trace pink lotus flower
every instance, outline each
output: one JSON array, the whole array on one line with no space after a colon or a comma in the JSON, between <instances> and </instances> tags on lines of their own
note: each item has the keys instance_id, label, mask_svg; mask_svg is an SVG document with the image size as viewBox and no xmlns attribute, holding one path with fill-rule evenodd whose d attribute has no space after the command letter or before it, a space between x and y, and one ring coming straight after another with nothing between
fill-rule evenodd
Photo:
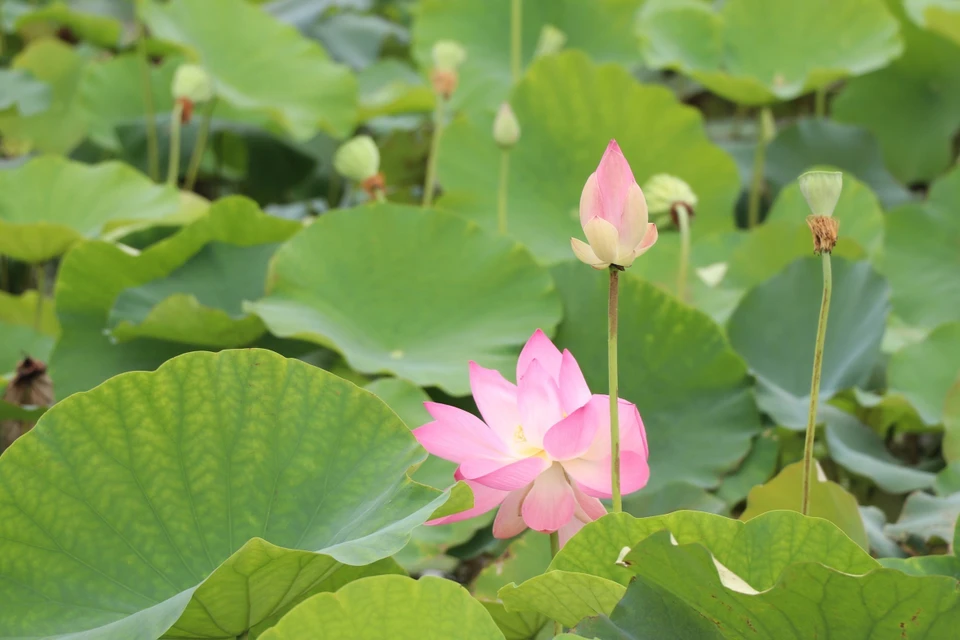
<instances>
[{"instance_id":1,"label":"pink lotus flower","mask_svg":"<svg viewBox=\"0 0 960 640\"><path fill-rule=\"evenodd\" d=\"M467 412L444 404L424 403L434 421L412 431L416 438L431 454L458 463L455 480L465 480L474 492L474 508L427 524L444 524L478 516L500 505L492 531L497 538L511 538L529 527L544 533L560 532L561 545L587 523L607 513L598 499L612 497L609 396L591 394L578 364L568 350L562 352L538 329L524 346L517 363L517 386L509 382L499 372L470 363L471 390L484 421ZM634 404L619 400L621 443L621 482L623 495L645 486L649 475L646 435L640 416Z\"/></svg>"},{"instance_id":2,"label":"pink lotus flower","mask_svg":"<svg viewBox=\"0 0 960 640\"><path fill-rule=\"evenodd\" d=\"M628 163L615 140L610 141L596 171L588 179L580 196L580 221L589 243L571 237L572 248L578 259L597 269L603 269L613 265L628 267L657 241L658 232L655 224L648 222L648 213L646 201Z\"/></svg>"}]
</instances>

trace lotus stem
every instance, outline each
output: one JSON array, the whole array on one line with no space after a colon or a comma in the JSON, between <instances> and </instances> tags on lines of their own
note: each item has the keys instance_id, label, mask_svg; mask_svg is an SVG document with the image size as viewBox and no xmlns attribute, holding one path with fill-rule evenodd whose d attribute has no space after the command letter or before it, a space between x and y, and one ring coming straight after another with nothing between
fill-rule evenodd
<instances>
[{"instance_id":1,"label":"lotus stem","mask_svg":"<svg viewBox=\"0 0 960 640\"><path fill-rule=\"evenodd\" d=\"M815 114L816 118L821 119L826 116L826 106L827 90L825 86L820 88L815 91Z\"/></svg>"},{"instance_id":2,"label":"lotus stem","mask_svg":"<svg viewBox=\"0 0 960 640\"><path fill-rule=\"evenodd\" d=\"M551 559L556 557L560 547L559 538L559 531L555 531L550 534ZM558 621L554 621L554 636L562 635L563 629L562 624Z\"/></svg>"},{"instance_id":3,"label":"lotus stem","mask_svg":"<svg viewBox=\"0 0 960 640\"><path fill-rule=\"evenodd\" d=\"M388 202L385 193L385 189L377 189L374 193L376 201L381 204L385 204Z\"/></svg>"},{"instance_id":4,"label":"lotus stem","mask_svg":"<svg viewBox=\"0 0 960 640\"><path fill-rule=\"evenodd\" d=\"M427 165L423 199L422 203L424 207L431 207L433 200L434 192L436 184L436 175L437 159L439 152L440 140L443 129L443 120L445 101L444 97L438 94L436 106L433 117L434 129Z\"/></svg>"},{"instance_id":5,"label":"lotus stem","mask_svg":"<svg viewBox=\"0 0 960 640\"><path fill-rule=\"evenodd\" d=\"M146 46L146 29L141 23L137 39L137 52L141 77L143 100L145 109L148 175L155 182L159 180L159 154L158 135L156 123L149 63Z\"/></svg>"},{"instance_id":6,"label":"lotus stem","mask_svg":"<svg viewBox=\"0 0 960 640\"><path fill-rule=\"evenodd\" d=\"M678 272L677 289L677 295L680 300L686 301L686 291L690 258L690 246L691 242L690 231L690 212L686 205L682 203L677 203L676 209L678 224L680 232L680 260Z\"/></svg>"},{"instance_id":7,"label":"lotus stem","mask_svg":"<svg viewBox=\"0 0 960 640\"><path fill-rule=\"evenodd\" d=\"M511 0L511 68L513 83L516 84L519 80L521 75L522 37L522 0Z\"/></svg>"},{"instance_id":8,"label":"lotus stem","mask_svg":"<svg viewBox=\"0 0 960 640\"><path fill-rule=\"evenodd\" d=\"M622 500L620 486L620 457L618 399L618 373L617 350L618 312L619 267L611 265L609 269L608 322L608 366L610 413L611 445L611 475L613 512L622 512Z\"/></svg>"},{"instance_id":9,"label":"lotus stem","mask_svg":"<svg viewBox=\"0 0 960 640\"><path fill-rule=\"evenodd\" d=\"M768 141L763 122L764 112L769 109L765 107L758 112L757 130L758 134L754 156L751 185L748 202L748 228L753 228L759 223L761 195L764 179L765 158Z\"/></svg>"},{"instance_id":10,"label":"lotus stem","mask_svg":"<svg viewBox=\"0 0 960 640\"><path fill-rule=\"evenodd\" d=\"M216 98L214 97L209 102L203 116L198 134L192 151L184 186L184 190L192 191L194 187L206 146L213 114L216 106Z\"/></svg>"},{"instance_id":11,"label":"lotus stem","mask_svg":"<svg viewBox=\"0 0 960 640\"><path fill-rule=\"evenodd\" d=\"M11 291L8 261L7 256L0 255L0 291Z\"/></svg>"},{"instance_id":12,"label":"lotus stem","mask_svg":"<svg viewBox=\"0 0 960 640\"><path fill-rule=\"evenodd\" d=\"M509 150L503 149L501 155L498 195L498 230L501 235L507 235L508 224L507 223L507 200L509 176Z\"/></svg>"},{"instance_id":13,"label":"lotus stem","mask_svg":"<svg viewBox=\"0 0 960 640\"><path fill-rule=\"evenodd\" d=\"M180 148L180 134L183 106L181 102L177 101L174 105L171 116L167 183L176 186L178 182L179 172Z\"/></svg>"},{"instance_id":14,"label":"lotus stem","mask_svg":"<svg viewBox=\"0 0 960 640\"><path fill-rule=\"evenodd\" d=\"M35 316L34 327L35 331L40 332L42 325L42 321L44 298L44 294L46 287L46 276L43 263L33 265L34 276L37 293L37 301L35 309Z\"/></svg>"},{"instance_id":15,"label":"lotus stem","mask_svg":"<svg viewBox=\"0 0 960 640\"><path fill-rule=\"evenodd\" d=\"M823 290L816 337L809 409L804 448L804 462L802 488L801 513L805 515L809 515L810 495L814 471L814 457L813 453L816 433L817 413L825 338L832 291L832 277L831 254L827 251L822 251L823 277Z\"/></svg>"}]
</instances>

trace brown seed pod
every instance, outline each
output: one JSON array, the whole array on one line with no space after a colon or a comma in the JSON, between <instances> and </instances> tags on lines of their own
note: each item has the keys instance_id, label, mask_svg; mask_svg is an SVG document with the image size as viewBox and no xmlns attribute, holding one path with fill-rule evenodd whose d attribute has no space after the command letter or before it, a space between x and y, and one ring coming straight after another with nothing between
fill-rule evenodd
<instances>
[{"instance_id":1,"label":"brown seed pod","mask_svg":"<svg viewBox=\"0 0 960 640\"><path fill-rule=\"evenodd\" d=\"M831 253L837 242L838 237L839 221L835 218L828 216L816 216L812 215L805 218L813 236L815 254L819 255L824 252Z\"/></svg>"},{"instance_id":2,"label":"brown seed pod","mask_svg":"<svg viewBox=\"0 0 960 640\"><path fill-rule=\"evenodd\" d=\"M54 403L54 393L52 381L48 375L46 365L40 361L27 357L18 364L14 378L7 387L3 395L3 400L17 406L48 406ZM34 422L15 420L2 420L0 424L0 453L8 447L18 438L34 426Z\"/></svg>"}]
</instances>

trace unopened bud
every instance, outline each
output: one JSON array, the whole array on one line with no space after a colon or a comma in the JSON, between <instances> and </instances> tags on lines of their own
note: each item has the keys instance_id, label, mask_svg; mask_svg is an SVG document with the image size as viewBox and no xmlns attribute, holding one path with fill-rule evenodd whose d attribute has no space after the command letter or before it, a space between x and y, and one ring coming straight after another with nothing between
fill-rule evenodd
<instances>
[{"instance_id":1,"label":"unopened bud","mask_svg":"<svg viewBox=\"0 0 960 640\"><path fill-rule=\"evenodd\" d=\"M541 29L534 56L539 57L557 53L562 50L566 43L567 39L567 35L561 30L554 26L546 23Z\"/></svg>"},{"instance_id":2,"label":"unopened bud","mask_svg":"<svg viewBox=\"0 0 960 640\"><path fill-rule=\"evenodd\" d=\"M798 178L799 187L810 208L811 212L814 216L832 216L840 196L842 188L842 172L811 171L805 173Z\"/></svg>"},{"instance_id":3,"label":"unopened bud","mask_svg":"<svg viewBox=\"0 0 960 640\"><path fill-rule=\"evenodd\" d=\"M466 58L466 51L460 43L450 40L440 40L434 44L432 50L433 66L435 70L452 71L456 71Z\"/></svg>"},{"instance_id":4,"label":"unopened bud","mask_svg":"<svg viewBox=\"0 0 960 640\"><path fill-rule=\"evenodd\" d=\"M353 138L339 147L334 156L334 166L338 173L355 182L362 183L376 176L379 172L380 158L379 150L371 137L364 135Z\"/></svg>"},{"instance_id":5,"label":"unopened bud","mask_svg":"<svg viewBox=\"0 0 960 640\"><path fill-rule=\"evenodd\" d=\"M648 179L642 190L646 199L649 213L662 216L665 220L668 213L675 224L679 224L678 220L677 207L684 206L688 215L692 217L698 200L695 194L687 183L681 179L668 174L656 174Z\"/></svg>"},{"instance_id":6,"label":"unopened bud","mask_svg":"<svg viewBox=\"0 0 960 640\"><path fill-rule=\"evenodd\" d=\"M194 104L204 102L211 99L213 95L212 81L208 73L200 65L185 63L177 68L173 79L172 88L173 97L177 100L185 100Z\"/></svg>"},{"instance_id":7,"label":"unopened bud","mask_svg":"<svg viewBox=\"0 0 960 640\"><path fill-rule=\"evenodd\" d=\"M504 102L499 108L494 121L493 128L493 136L496 143L503 149L511 149L518 141L521 133L519 123L513 111L508 103Z\"/></svg>"}]
</instances>

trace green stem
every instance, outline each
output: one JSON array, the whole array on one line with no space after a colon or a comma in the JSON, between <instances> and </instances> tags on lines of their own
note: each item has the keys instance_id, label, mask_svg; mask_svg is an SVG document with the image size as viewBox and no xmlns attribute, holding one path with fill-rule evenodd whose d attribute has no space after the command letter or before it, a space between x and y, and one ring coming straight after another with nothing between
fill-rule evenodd
<instances>
[{"instance_id":1,"label":"green stem","mask_svg":"<svg viewBox=\"0 0 960 640\"><path fill-rule=\"evenodd\" d=\"M386 198L384 189L377 189L375 192L375 198L377 202L383 204L388 203Z\"/></svg>"},{"instance_id":2,"label":"green stem","mask_svg":"<svg viewBox=\"0 0 960 640\"><path fill-rule=\"evenodd\" d=\"M611 473L613 512L622 512L622 500L620 488L620 462L618 396L618 374L617 351L619 268L612 264L609 269L608 324L608 371L609 385L611 444Z\"/></svg>"},{"instance_id":3,"label":"green stem","mask_svg":"<svg viewBox=\"0 0 960 640\"><path fill-rule=\"evenodd\" d=\"M826 106L827 90L825 86L815 91L815 116L819 119L825 118L826 113Z\"/></svg>"},{"instance_id":4,"label":"green stem","mask_svg":"<svg viewBox=\"0 0 960 640\"><path fill-rule=\"evenodd\" d=\"M550 533L551 558L555 558L560 549L559 539L559 534L556 530L555 532ZM563 630L562 624L558 621L554 621L554 636L562 634Z\"/></svg>"},{"instance_id":5,"label":"green stem","mask_svg":"<svg viewBox=\"0 0 960 640\"><path fill-rule=\"evenodd\" d=\"M0 291L12 292L9 270L8 260L6 256L0 255Z\"/></svg>"},{"instance_id":6,"label":"green stem","mask_svg":"<svg viewBox=\"0 0 960 640\"><path fill-rule=\"evenodd\" d=\"M509 175L509 150L503 149L501 155L498 195L498 230L501 235L507 235L507 199Z\"/></svg>"},{"instance_id":7,"label":"green stem","mask_svg":"<svg viewBox=\"0 0 960 640\"><path fill-rule=\"evenodd\" d=\"M521 75L522 35L522 0L511 0L511 68L513 83L518 83Z\"/></svg>"},{"instance_id":8,"label":"green stem","mask_svg":"<svg viewBox=\"0 0 960 640\"><path fill-rule=\"evenodd\" d=\"M685 204L680 203L676 207L678 221L680 233L680 262L678 272L677 291L677 295L680 300L686 301L686 290L690 257L690 224L689 211Z\"/></svg>"},{"instance_id":9,"label":"green stem","mask_svg":"<svg viewBox=\"0 0 960 640\"><path fill-rule=\"evenodd\" d=\"M184 190L189 191L193 190L202 160L209 134L213 113L215 109L217 100L214 96L209 102L203 116L198 134L192 152L184 185Z\"/></svg>"},{"instance_id":10,"label":"green stem","mask_svg":"<svg viewBox=\"0 0 960 640\"><path fill-rule=\"evenodd\" d=\"M179 172L180 148L180 133L182 112L183 106L178 100L174 105L171 116L169 149L167 183L176 186L178 182Z\"/></svg>"},{"instance_id":11,"label":"green stem","mask_svg":"<svg viewBox=\"0 0 960 640\"><path fill-rule=\"evenodd\" d=\"M813 453L816 433L817 413L825 337L832 290L832 278L831 255L827 252L822 252L823 276L823 291L814 354L810 401L804 448L804 464L802 490L801 512L805 515L809 514L811 485L813 480L815 459Z\"/></svg>"},{"instance_id":12,"label":"green stem","mask_svg":"<svg viewBox=\"0 0 960 640\"><path fill-rule=\"evenodd\" d=\"M159 181L159 152L158 137L150 73L150 66L147 53L145 38L146 34L144 26L140 25L139 33L137 39L137 50L141 79L145 116L147 147L148 174L152 180Z\"/></svg>"},{"instance_id":13,"label":"green stem","mask_svg":"<svg viewBox=\"0 0 960 640\"><path fill-rule=\"evenodd\" d=\"M754 228L759 222L761 195L764 179L765 155L768 141L763 130L763 111L767 108L765 107L758 112L757 130L758 134L755 150L752 173L752 178L748 202L748 228Z\"/></svg>"},{"instance_id":14,"label":"green stem","mask_svg":"<svg viewBox=\"0 0 960 640\"><path fill-rule=\"evenodd\" d=\"M438 94L437 102L433 117L434 129L427 165L423 199L422 203L424 207L431 207L433 200L434 192L436 184L436 175L437 159L439 152L440 140L443 129L443 119L445 99Z\"/></svg>"},{"instance_id":15,"label":"green stem","mask_svg":"<svg viewBox=\"0 0 960 640\"><path fill-rule=\"evenodd\" d=\"M43 263L33 265L34 276L37 294L37 301L35 309L35 318L34 327L35 331L40 332L42 325L42 316L44 300L44 296L46 287L46 276Z\"/></svg>"}]
</instances>

